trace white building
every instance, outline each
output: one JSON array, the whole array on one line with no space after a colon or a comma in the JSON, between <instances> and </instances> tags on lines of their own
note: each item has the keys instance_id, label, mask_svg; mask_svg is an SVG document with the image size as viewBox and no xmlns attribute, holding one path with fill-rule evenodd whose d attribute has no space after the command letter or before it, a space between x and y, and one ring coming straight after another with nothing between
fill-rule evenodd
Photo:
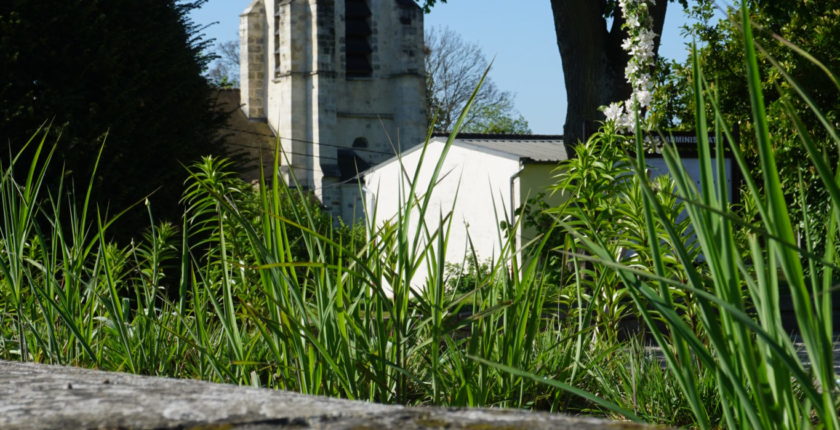
<instances>
[{"instance_id":1,"label":"white building","mask_svg":"<svg viewBox=\"0 0 840 430\"><path fill-rule=\"evenodd\" d=\"M425 220L430 229L436 229L440 219L451 213L452 222L446 256L446 262L461 263L474 246L477 257L482 260L498 257L501 251L500 222L514 220L513 211L548 188L553 182L552 169L569 157L561 136L514 136L461 135L455 140L441 165L441 171L433 189ZM403 206L415 174L419 171L415 188L419 197L429 189L438 160L442 157L447 137L433 137L423 152L423 146L415 147L364 172L365 194L368 210L375 213L377 224L394 218ZM519 247L535 236L535 232L520 228L516 233L516 243ZM559 203L560 196L548 196L548 204ZM419 270L419 284L424 279L425 267ZM416 226L418 216L415 210L412 214Z\"/></svg>"},{"instance_id":2,"label":"white building","mask_svg":"<svg viewBox=\"0 0 840 430\"><path fill-rule=\"evenodd\" d=\"M361 218L357 183L354 179L358 172L424 140L427 126L425 107L423 21L422 10L411 0L254 0L240 17L241 78L240 101L244 113L251 121L264 121L279 138L284 155L283 172L290 181L313 191L332 212L348 222Z\"/></svg>"},{"instance_id":3,"label":"white building","mask_svg":"<svg viewBox=\"0 0 840 430\"><path fill-rule=\"evenodd\" d=\"M283 155L281 172L289 182L313 191L329 210L349 223L364 219L363 188L368 193L365 198L376 200L380 217L394 215L399 207L401 180L396 154L400 154L406 167L418 165L421 145L426 139L423 13L413 0L254 0L240 16L240 104L244 118L237 116L232 132L243 139L237 142L251 157L267 159L274 153L270 133L278 137ZM534 196L551 182L550 170L567 155L560 137L510 137L491 139L459 138L443 164L448 173L438 185L429 215L447 211L455 203L453 228L447 260L457 262L461 259L469 236L481 259L499 254L499 222L510 219L512 210L520 206L527 196ZM428 180L426 169L439 160L444 139L434 138L430 144L420 181Z\"/></svg>"}]
</instances>

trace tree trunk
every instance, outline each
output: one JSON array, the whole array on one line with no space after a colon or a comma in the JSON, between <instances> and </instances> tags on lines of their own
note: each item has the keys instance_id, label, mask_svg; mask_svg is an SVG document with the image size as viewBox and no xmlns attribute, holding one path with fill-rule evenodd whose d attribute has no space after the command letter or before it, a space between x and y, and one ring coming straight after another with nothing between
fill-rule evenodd
<instances>
[{"instance_id":1,"label":"tree trunk","mask_svg":"<svg viewBox=\"0 0 840 430\"><path fill-rule=\"evenodd\" d=\"M557 41L562 61L567 95L567 114L563 137L567 143L575 143L586 138L604 117L598 108L612 102L624 100L629 97L631 90L623 75L629 57L620 46L627 33L621 27L625 19L620 13L616 15L609 30L605 19L606 0L551 0ZM651 10L655 33L661 34L668 0L659 0ZM656 45L657 51L659 42L657 37Z\"/></svg>"}]
</instances>

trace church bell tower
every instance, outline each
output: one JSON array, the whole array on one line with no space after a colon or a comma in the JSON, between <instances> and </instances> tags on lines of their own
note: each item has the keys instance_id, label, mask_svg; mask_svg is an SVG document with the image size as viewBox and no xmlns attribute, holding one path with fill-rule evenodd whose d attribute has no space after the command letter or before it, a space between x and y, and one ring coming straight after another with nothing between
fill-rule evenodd
<instances>
[{"instance_id":1,"label":"church bell tower","mask_svg":"<svg viewBox=\"0 0 840 430\"><path fill-rule=\"evenodd\" d=\"M240 16L241 103L243 112L253 121L266 121L279 138L284 156L282 172L291 182L312 191L332 213L349 222L362 218L360 172L412 146L421 144L426 135L423 18L422 10L411 0L254 0Z\"/></svg>"}]
</instances>

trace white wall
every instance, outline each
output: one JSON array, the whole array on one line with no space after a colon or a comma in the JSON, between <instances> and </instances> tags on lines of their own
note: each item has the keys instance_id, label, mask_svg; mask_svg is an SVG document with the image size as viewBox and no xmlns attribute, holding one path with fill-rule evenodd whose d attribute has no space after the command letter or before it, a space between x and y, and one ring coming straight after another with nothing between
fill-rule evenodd
<instances>
[{"instance_id":1,"label":"white wall","mask_svg":"<svg viewBox=\"0 0 840 430\"><path fill-rule=\"evenodd\" d=\"M462 263L471 239L480 260L498 257L501 249L499 223L510 213L511 197L511 177L519 171L519 159L499 154L491 154L453 145L443 164L439 180L434 189L425 220L430 229L437 229L440 217L452 213L452 223L446 255L447 262ZM377 224L381 225L384 220L395 217L410 187L408 178L404 175L399 160L392 159L365 174L366 202L369 212L375 208ZM429 144L420 173L417 189L420 194L427 190L437 162L440 159L445 141L435 138ZM414 177L423 148L408 152L401 159L408 176ZM424 264L411 284L416 288L423 286L428 268ZM413 216L416 223L417 217L416 211Z\"/></svg>"}]
</instances>

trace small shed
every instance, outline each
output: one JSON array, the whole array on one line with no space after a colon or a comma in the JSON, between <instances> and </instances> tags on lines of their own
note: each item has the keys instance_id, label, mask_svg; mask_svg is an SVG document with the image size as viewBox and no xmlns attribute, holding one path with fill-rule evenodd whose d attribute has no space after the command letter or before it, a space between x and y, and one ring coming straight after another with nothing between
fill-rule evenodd
<instances>
[{"instance_id":1,"label":"small shed","mask_svg":"<svg viewBox=\"0 0 840 430\"><path fill-rule=\"evenodd\" d=\"M513 212L525 203L547 189L553 183L552 172L558 163L568 159L569 152L561 136L537 135L490 135L462 134L457 137L445 158L426 213L426 223L431 228L436 228L441 217L451 213L452 221L446 258L449 263L463 263L472 246L480 260L499 257L504 233L500 229L500 223L514 221ZM410 182L420 167L416 192L420 194L428 191L437 162L441 159L448 137L436 134L427 144L414 147L363 172L366 205L370 217L374 211L377 222L396 217L410 189ZM517 245L528 239L529 233L520 229L517 233Z\"/></svg>"}]
</instances>

